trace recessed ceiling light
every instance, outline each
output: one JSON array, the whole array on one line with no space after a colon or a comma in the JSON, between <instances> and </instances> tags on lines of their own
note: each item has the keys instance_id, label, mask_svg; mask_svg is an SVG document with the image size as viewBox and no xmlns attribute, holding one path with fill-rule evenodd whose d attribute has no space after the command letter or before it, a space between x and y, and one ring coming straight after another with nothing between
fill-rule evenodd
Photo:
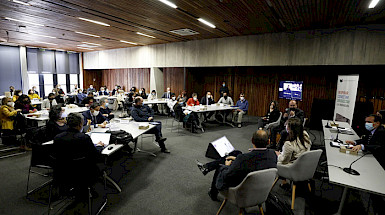
<instances>
[{"instance_id":1,"label":"recessed ceiling light","mask_svg":"<svg viewBox=\"0 0 385 215\"><path fill-rule=\"evenodd\" d=\"M4 17L5 19L13 21L25 23L33 25L41 26L44 27L44 25L40 24L27 21L20 20L7 17Z\"/></svg>"},{"instance_id":2,"label":"recessed ceiling light","mask_svg":"<svg viewBox=\"0 0 385 215\"><path fill-rule=\"evenodd\" d=\"M88 36L95 37L99 38L100 36L86 33L76 31L75 33L76 33Z\"/></svg>"},{"instance_id":3,"label":"recessed ceiling light","mask_svg":"<svg viewBox=\"0 0 385 215\"><path fill-rule=\"evenodd\" d=\"M156 37L142 33L138 32L135 32L139 35L144 36L152 38L156 38Z\"/></svg>"},{"instance_id":4,"label":"recessed ceiling light","mask_svg":"<svg viewBox=\"0 0 385 215\"><path fill-rule=\"evenodd\" d=\"M12 0L13 2L24 5L29 6L31 5L29 3L17 0Z\"/></svg>"},{"instance_id":5,"label":"recessed ceiling light","mask_svg":"<svg viewBox=\"0 0 385 215\"><path fill-rule=\"evenodd\" d=\"M43 37L52 38L57 38L55 37L46 35L42 35L33 33L28 33L31 35Z\"/></svg>"},{"instance_id":6,"label":"recessed ceiling light","mask_svg":"<svg viewBox=\"0 0 385 215\"><path fill-rule=\"evenodd\" d=\"M378 4L379 0L372 0L369 6L369 8L373 9L371 8L373 8Z\"/></svg>"},{"instance_id":7,"label":"recessed ceiling light","mask_svg":"<svg viewBox=\"0 0 385 215\"><path fill-rule=\"evenodd\" d=\"M37 41L35 42L45 44L52 45L58 45L58 44L46 42Z\"/></svg>"},{"instance_id":8,"label":"recessed ceiling light","mask_svg":"<svg viewBox=\"0 0 385 215\"><path fill-rule=\"evenodd\" d=\"M212 28L216 28L216 26L209 22L201 18L198 18L198 22L199 21L207 25Z\"/></svg>"},{"instance_id":9,"label":"recessed ceiling light","mask_svg":"<svg viewBox=\"0 0 385 215\"><path fill-rule=\"evenodd\" d=\"M100 46L102 45L94 43L86 42L82 42L82 43L91 45Z\"/></svg>"},{"instance_id":10,"label":"recessed ceiling light","mask_svg":"<svg viewBox=\"0 0 385 215\"><path fill-rule=\"evenodd\" d=\"M82 47L78 47L80 46L76 47L80 49L91 50L95 50L93 49Z\"/></svg>"},{"instance_id":11,"label":"recessed ceiling light","mask_svg":"<svg viewBox=\"0 0 385 215\"><path fill-rule=\"evenodd\" d=\"M176 9L177 7L175 4L167 0L158 0L161 2L171 7Z\"/></svg>"},{"instance_id":12,"label":"recessed ceiling light","mask_svg":"<svg viewBox=\"0 0 385 215\"><path fill-rule=\"evenodd\" d=\"M120 42L134 45L137 45L137 43L130 42L122 40L120 40Z\"/></svg>"},{"instance_id":13,"label":"recessed ceiling light","mask_svg":"<svg viewBox=\"0 0 385 215\"><path fill-rule=\"evenodd\" d=\"M86 21L97 24L105 26L108 26L106 27L111 26L109 24L98 21L93 20L80 17L77 18L84 21Z\"/></svg>"}]
</instances>

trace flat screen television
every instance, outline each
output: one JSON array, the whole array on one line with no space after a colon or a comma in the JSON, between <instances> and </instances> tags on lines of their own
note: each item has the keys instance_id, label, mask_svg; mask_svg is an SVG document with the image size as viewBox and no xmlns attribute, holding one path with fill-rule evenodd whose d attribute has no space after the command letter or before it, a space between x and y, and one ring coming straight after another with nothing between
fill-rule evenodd
<instances>
[{"instance_id":1,"label":"flat screen television","mask_svg":"<svg viewBox=\"0 0 385 215\"><path fill-rule=\"evenodd\" d=\"M302 89L303 81L280 81L279 90L279 98L282 98L294 100L302 100Z\"/></svg>"}]
</instances>

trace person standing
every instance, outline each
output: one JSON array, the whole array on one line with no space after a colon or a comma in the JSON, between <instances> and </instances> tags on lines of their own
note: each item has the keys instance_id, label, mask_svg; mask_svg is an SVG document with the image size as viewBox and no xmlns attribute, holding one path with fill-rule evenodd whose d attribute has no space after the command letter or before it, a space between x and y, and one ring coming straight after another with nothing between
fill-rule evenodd
<instances>
[{"instance_id":1,"label":"person standing","mask_svg":"<svg viewBox=\"0 0 385 215\"><path fill-rule=\"evenodd\" d=\"M223 81L222 85L219 92L221 97L223 97L223 93L227 93L228 96L229 94L229 90L227 86L225 81Z\"/></svg>"},{"instance_id":2,"label":"person standing","mask_svg":"<svg viewBox=\"0 0 385 215\"><path fill-rule=\"evenodd\" d=\"M245 93L241 93L240 96L240 100L237 101L236 106L238 107L237 109L233 111L233 117L232 122L235 123L236 118L238 118L237 120L238 128L241 128L242 124L241 126L242 120L242 116L245 114L247 114L248 108L249 105L247 100L245 99L244 94Z\"/></svg>"}]
</instances>

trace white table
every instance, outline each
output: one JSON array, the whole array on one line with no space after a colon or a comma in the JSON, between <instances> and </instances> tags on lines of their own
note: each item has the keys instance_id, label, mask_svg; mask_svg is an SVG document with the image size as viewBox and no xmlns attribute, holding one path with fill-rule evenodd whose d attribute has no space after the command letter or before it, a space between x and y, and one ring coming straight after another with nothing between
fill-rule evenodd
<instances>
[{"instance_id":1,"label":"white table","mask_svg":"<svg viewBox=\"0 0 385 215\"><path fill-rule=\"evenodd\" d=\"M385 188L384 184L385 178L385 171L372 154L366 155L352 165L352 169L356 170L361 174L357 176L348 174L338 167L344 168L349 167L352 162L359 158L362 154L362 150L356 155L346 154L339 152L339 148L332 147L330 146L331 136L335 139L336 133L330 131L331 128L324 128L328 121L322 120L324 134L329 176L329 182L343 186L344 186L344 190L342 196L339 208L337 214L341 214L342 209L346 198L348 189L352 188L379 195L385 195ZM339 134L338 138L343 141L350 140L357 140L359 138L352 128L354 135ZM345 122L335 122L340 125L338 127L350 128L349 124Z\"/></svg>"},{"instance_id":2,"label":"white table","mask_svg":"<svg viewBox=\"0 0 385 215\"><path fill-rule=\"evenodd\" d=\"M49 111L47 110L41 110L34 113L32 113L24 114L24 115L27 119L34 120L38 122L38 126L42 126L45 122L49 120ZM86 107L78 107L72 108L64 107L65 111L64 113L68 115L68 114L73 113L80 113L88 110L88 108ZM40 117L35 116L39 113Z\"/></svg>"},{"instance_id":3,"label":"white table","mask_svg":"<svg viewBox=\"0 0 385 215\"><path fill-rule=\"evenodd\" d=\"M223 119L223 121L221 122L217 120L218 122L222 124L226 124L231 126L233 127L235 126L230 123L226 122L225 113L223 113L227 110L234 110L238 108L239 107L233 107L229 105L214 104L210 105L187 106L182 109L191 111L195 113L202 113L207 112L218 111L219 115L221 115Z\"/></svg>"},{"instance_id":4,"label":"white table","mask_svg":"<svg viewBox=\"0 0 385 215\"><path fill-rule=\"evenodd\" d=\"M151 100L145 99L143 100L143 104L148 104L146 105L151 104L167 104L167 99L155 99Z\"/></svg>"},{"instance_id":5,"label":"white table","mask_svg":"<svg viewBox=\"0 0 385 215\"><path fill-rule=\"evenodd\" d=\"M37 99L32 99L31 101L31 105L41 105L42 103L43 102Z\"/></svg>"}]
</instances>

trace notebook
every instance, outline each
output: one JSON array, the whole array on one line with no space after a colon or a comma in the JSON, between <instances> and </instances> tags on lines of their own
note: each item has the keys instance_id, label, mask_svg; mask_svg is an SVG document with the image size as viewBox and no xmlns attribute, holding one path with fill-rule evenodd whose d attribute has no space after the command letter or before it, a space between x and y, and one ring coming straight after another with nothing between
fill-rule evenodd
<instances>
[{"instance_id":1,"label":"notebook","mask_svg":"<svg viewBox=\"0 0 385 215\"><path fill-rule=\"evenodd\" d=\"M90 136L94 145L96 146L100 146L97 143L101 141L101 142L104 143L105 148L108 144L109 144L110 140L111 133L104 133L94 132L90 134Z\"/></svg>"}]
</instances>

